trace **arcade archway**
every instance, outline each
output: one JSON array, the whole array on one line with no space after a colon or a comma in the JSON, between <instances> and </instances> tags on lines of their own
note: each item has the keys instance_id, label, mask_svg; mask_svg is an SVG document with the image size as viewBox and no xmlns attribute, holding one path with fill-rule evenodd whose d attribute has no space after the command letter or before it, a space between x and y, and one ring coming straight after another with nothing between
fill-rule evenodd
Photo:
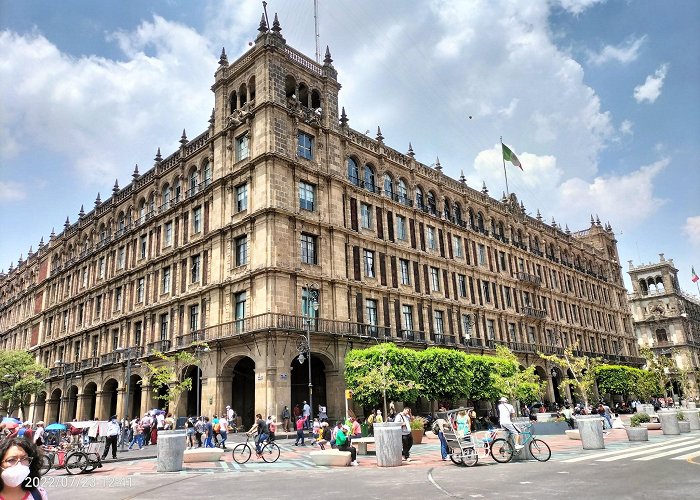
<instances>
[{"instance_id":1,"label":"arcade archway","mask_svg":"<svg viewBox=\"0 0 700 500\"><path fill-rule=\"evenodd\" d=\"M85 405L83 411L82 419L89 420L94 420L96 413L96 401L97 385L93 382L89 382L85 387L83 391L84 402L82 403Z\"/></svg>"},{"instance_id":2,"label":"arcade archway","mask_svg":"<svg viewBox=\"0 0 700 500\"><path fill-rule=\"evenodd\" d=\"M118 382L114 379L109 379L103 384L102 395L102 402L99 415L97 416L101 419L106 420L112 416L117 414L118 390Z\"/></svg>"},{"instance_id":3,"label":"arcade archway","mask_svg":"<svg viewBox=\"0 0 700 500\"><path fill-rule=\"evenodd\" d=\"M304 364L299 362L299 357L295 357L290 365L291 377L291 394L290 409L298 404L301 409L304 401L308 401L309 397L309 386L308 359L304 360ZM312 414L317 415L319 405L323 406L327 406L327 402L325 365L322 359L312 353L311 358L311 378L313 390L313 403Z\"/></svg>"}]
</instances>

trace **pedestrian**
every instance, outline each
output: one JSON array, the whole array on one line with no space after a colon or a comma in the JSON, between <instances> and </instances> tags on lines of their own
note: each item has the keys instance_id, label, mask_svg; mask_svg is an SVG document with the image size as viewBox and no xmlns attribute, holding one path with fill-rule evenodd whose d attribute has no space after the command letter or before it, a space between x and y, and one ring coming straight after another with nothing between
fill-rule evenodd
<instances>
[{"instance_id":1,"label":"pedestrian","mask_svg":"<svg viewBox=\"0 0 700 500\"><path fill-rule=\"evenodd\" d=\"M318 418L315 418L313 422L312 429L312 433L313 441L312 445L314 446L318 443L315 442L318 440L319 431L320 427L320 423Z\"/></svg>"},{"instance_id":2,"label":"pedestrian","mask_svg":"<svg viewBox=\"0 0 700 500\"><path fill-rule=\"evenodd\" d=\"M290 411L288 407L288 406L285 405L281 415L282 420L283 424L283 429L285 433L289 432L290 415Z\"/></svg>"},{"instance_id":3,"label":"pedestrian","mask_svg":"<svg viewBox=\"0 0 700 500\"><path fill-rule=\"evenodd\" d=\"M149 446L150 442L151 434L152 419L150 415L146 413L141 420L141 424L143 429L144 446Z\"/></svg>"},{"instance_id":4,"label":"pedestrian","mask_svg":"<svg viewBox=\"0 0 700 500\"><path fill-rule=\"evenodd\" d=\"M293 422L295 426L295 424L302 412L300 407L299 404L296 404L293 409Z\"/></svg>"},{"instance_id":5,"label":"pedestrian","mask_svg":"<svg viewBox=\"0 0 700 500\"><path fill-rule=\"evenodd\" d=\"M328 422L322 422L319 435L318 444L321 450L325 450L325 446L331 442L332 436L331 430Z\"/></svg>"},{"instance_id":6,"label":"pedestrian","mask_svg":"<svg viewBox=\"0 0 700 500\"><path fill-rule=\"evenodd\" d=\"M132 434L132 438L129 445L128 450L131 450L134 444L137 444L140 451L143 447L143 428L139 419L134 419L131 423Z\"/></svg>"},{"instance_id":7,"label":"pedestrian","mask_svg":"<svg viewBox=\"0 0 700 500\"><path fill-rule=\"evenodd\" d=\"M204 423L200 415L195 422L194 427L194 431L195 437L197 444L197 448L201 448L203 443L202 441L202 437L204 433L205 429Z\"/></svg>"},{"instance_id":8,"label":"pedestrian","mask_svg":"<svg viewBox=\"0 0 700 500\"><path fill-rule=\"evenodd\" d=\"M163 430L174 430L175 428L175 420L172 415L172 414L168 413L167 417L165 418Z\"/></svg>"},{"instance_id":9,"label":"pedestrian","mask_svg":"<svg viewBox=\"0 0 700 500\"><path fill-rule=\"evenodd\" d=\"M214 438L213 424L210 421L209 417L205 416L204 419L204 431L205 439L204 448L214 448L213 440Z\"/></svg>"},{"instance_id":10,"label":"pedestrian","mask_svg":"<svg viewBox=\"0 0 700 500\"><path fill-rule=\"evenodd\" d=\"M502 396L499 400L498 410L499 414L499 423L502 428L509 431L513 436L516 450L522 449L523 445L519 444L520 438L520 431L513 425L511 418L515 416L515 410L513 406L508 403L508 399Z\"/></svg>"},{"instance_id":11,"label":"pedestrian","mask_svg":"<svg viewBox=\"0 0 700 500\"><path fill-rule=\"evenodd\" d=\"M374 423L383 423L383 417L382 412L381 410L377 410L376 415L374 421Z\"/></svg>"},{"instance_id":12,"label":"pedestrian","mask_svg":"<svg viewBox=\"0 0 700 500\"><path fill-rule=\"evenodd\" d=\"M108 453L111 447L112 451L112 459L117 459L117 443L120 433L120 427L116 415L113 415L107 425L106 435L106 439L105 448L102 455L102 460L106 459Z\"/></svg>"},{"instance_id":13,"label":"pedestrian","mask_svg":"<svg viewBox=\"0 0 700 500\"><path fill-rule=\"evenodd\" d=\"M410 452L413 442L410 425L410 408L405 407L402 412L398 413L395 418L394 421L401 424L402 440L402 452L403 460L409 462L411 461L410 456Z\"/></svg>"},{"instance_id":14,"label":"pedestrian","mask_svg":"<svg viewBox=\"0 0 700 500\"><path fill-rule=\"evenodd\" d=\"M358 438L362 437L362 433L360 420L358 418L354 417L352 418L351 419L351 436L354 438Z\"/></svg>"},{"instance_id":15,"label":"pedestrian","mask_svg":"<svg viewBox=\"0 0 700 500\"><path fill-rule=\"evenodd\" d=\"M304 441L304 430L306 419L302 416L298 416L296 423L296 429L297 433L296 440L294 445L297 446L302 445L300 446L305 446Z\"/></svg>"},{"instance_id":16,"label":"pedestrian","mask_svg":"<svg viewBox=\"0 0 700 500\"><path fill-rule=\"evenodd\" d=\"M43 421L39 421L36 425L37 426L36 430L34 434L34 440L35 444L39 447L43 445L44 443L44 439L45 431L44 427L45 423Z\"/></svg>"},{"instance_id":17,"label":"pedestrian","mask_svg":"<svg viewBox=\"0 0 700 500\"><path fill-rule=\"evenodd\" d=\"M194 427L195 427L195 423L192 417L191 417L186 420L185 425L186 433L187 449L192 449L194 446L194 436L195 432Z\"/></svg>"},{"instance_id":18,"label":"pedestrian","mask_svg":"<svg viewBox=\"0 0 700 500\"><path fill-rule=\"evenodd\" d=\"M336 448L336 440L337 432L341 430L342 424L340 421L337 421L336 424L332 430L331 435L331 448Z\"/></svg>"},{"instance_id":19,"label":"pedestrian","mask_svg":"<svg viewBox=\"0 0 700 500\"><path fill-rule=\"evenodd\" d=\"M318 417L320 422L324 422L328 420L327 411L327 407L325 406L319 405L319 415Z\"/></svg>"},{"instance_id":20,"label":"pedestrian","mask_svg":"<svg viewBox=\"0 0 700 500\"><path fill-rule=\"evenodd\" d=\"M219 435L221 439L219 445L221 449L225 449L225 445L228 433L228 422L225 417L219 417Z\"/></svg>"},{"instance_id":21,"label":"pedestrian","mask_svg":"<svg viewBox=\"0 0 700 500\"><path fill-rule=\"evenodd\" d=\"M233 421L235 412L234 411L229 404L226 407L226 418L228 422L232 422Z\"/></svg>"},{"instance_id":22,"label":"pedestrian","mask_svg":"<svg viewBox=\"0 0 700 500\"><path fill-rule=\"evenodd\" d=\"M357 452L355 447L351 446L350 432L350 428L345 425L336 433L336 445L339 451L349 451L351 454L351 465L358 466L359 464L357 461Z\"/></svg>"},{"instance_id":23,"label":"pedestrian","mask_svg":"<svg viewBox=\"0 0 700 500\"><path fill-rule=\"evenodd\" d=\"M304 429L308 429L310 428L311 420L310 422L311 416L311 408L307 401L304 401L303 404L302 416L304 417Z\"/></svg>"},{"instance_id":24,"label":"pedestrian","mask_svg":"<svg viewBox=\"0 0 700 500\"><path fill-rule=\"evenodd\" d=\"M268 423L268 441L271 442L275 441L276 437L276 432L277 426L276 417L272 416L268 416L267 425Z\"/></svg>"},{"instance_id":25,"label":"pedestrian","mask_svg":"<svg viewBox=\"0 0 700 500\"><path fill-rule=\"evenodd\" d=\"M442 416L446 410L444 408L440 408L438 415L438 417L434 422L432 428L433 432L437 431L437 433L441 446L441 457L443 461L447 461L449 453L449 449L447 441L444 433L445 429L450 430L446 420Z\"/></svg>"},{"instance_id":26,"label":"pedestrian","mask_svg":"<svg viewBox=\"0 0 700 500\"><path fill-rule=\"evenodd\" d=\"M213 443L215 447L219 446L218 436L220 427L219 423L219 419L216 413L213 417L212 421L213 431Z\"/></svg>"}]
</instances>

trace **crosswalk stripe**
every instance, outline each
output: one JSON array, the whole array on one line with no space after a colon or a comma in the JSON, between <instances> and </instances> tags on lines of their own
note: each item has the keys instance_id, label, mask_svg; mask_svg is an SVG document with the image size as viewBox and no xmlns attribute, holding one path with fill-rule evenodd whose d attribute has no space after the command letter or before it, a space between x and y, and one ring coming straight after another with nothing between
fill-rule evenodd
<instances>
[{"instance_id":1,"label":"crosswalk stripe","mask_svg":"<svg viewBox=\"0 0 700 500\"><path fill-rule=\"evenodd\" d=\"M700 448L700 444L697 444L693 446L684 446L683 449L678 449L652 455L645 457L634 459L637 461L646 461L662 457L679 453L684 451L693 449Z\"/></svg>"},{"instance_id":2,"label":"crosswalk stripe","mask_svg":"<svg viewBox=\"0 0 700 500\"><path fill-rule=\"evenodd\" d=\"M617 450L600 453L592 453L561 461L564 463L572 463L613 455L630 451L628 448L624 450ZM664 443L664 445L679 444L694 440L697 438L681 438L679 439L674 439ZM640 450L652 448L657 448L661 445L658 443L653 443L653 444L638 446L634 447L634 450Z\"/></svg>"},{"instance_id":3,"label":"crosswalk stripe","mask_svg":"<svg viewBox=\"0 0 700 500\"><path fill-rule=\"evenodd\" d=\"M605 462L609 462L632 457L639 455L644 455L650 453L654 453L673 449L670 454L682 452L684 447L696 444L696 443L700 445L700 440L695 439L681 443L676 442L658 445L652 449L638 450L640 449L628 450L627 452L611 457L600 459L596 459L596 461Z\"/></svg>"},{"instance_id":4,"label":"crosswalk stripe","mask_svg":"<svg viewBox=\"0 0 700 500\"><path fill-rule=\"evenodd\" d=\"M671 460L685 460L696 457L696 456L700 456L700 450L696 450L696 451L683 455L676 457L671 458Z\"/></svg>"}]
</instances>

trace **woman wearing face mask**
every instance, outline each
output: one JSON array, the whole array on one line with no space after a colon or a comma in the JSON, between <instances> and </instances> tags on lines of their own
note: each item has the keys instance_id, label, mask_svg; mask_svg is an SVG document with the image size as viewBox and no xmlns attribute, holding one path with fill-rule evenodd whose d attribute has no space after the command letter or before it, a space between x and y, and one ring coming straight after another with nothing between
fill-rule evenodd
<instances>
[{"instance_id":1,"label":"woman wearing face mask","mask_svg":"<svg viewBox=\"0 0 700 500\"><path fill-rule=\"evenodd\" d=\"M36 445L23 438L14 438L5 440L0 443L0 500L47 500L48 496L43 488L39 487L40 476L39 472L40 462Z\"/></svg>"}]
</instances>

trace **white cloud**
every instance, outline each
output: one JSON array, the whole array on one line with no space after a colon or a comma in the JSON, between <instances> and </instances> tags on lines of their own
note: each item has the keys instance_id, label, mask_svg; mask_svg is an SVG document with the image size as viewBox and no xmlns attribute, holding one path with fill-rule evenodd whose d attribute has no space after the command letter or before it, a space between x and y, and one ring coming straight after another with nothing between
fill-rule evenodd
<instances>
[{"instance_id":1,"label":"white cloud","mask_svg":"<svg viewBox=\"0 0 700 500\"><path fill-rule=\"evenodd\" d=\"M605 3L606 0L559 0L559 2L564 9L576 15L580 14L592 6L599 3Z\"/></svg>"},{"instance_id":2,"label":"white cloud","mask_svg":"<svg viewBox=\"0 0 700 500\"><path fill-rule=\"evenodd\" d=\"M26 198L26 192L24 188L21 184L15 182L9 181L0 181L0 203L5 202L9 202L22 200Z\"/></svg>"},{"instance_id":3,"label":"white cloud","mask_svg":"<svg viewBox=\"0 0 700 500\"><path fill-rule=\"evenodd\" d=\"M663 206L667 201L656 197L653 191L655 178L671 161L666 158L649 165L643 166L637 170L625 175L613 175L596 177L591 183L579 178L571 178L562 183L559 189L558 198L559 207L557 212L571 218L580 220L581 214L592 213L608 214L613 217L616 225L635 226L641 224Z\"/></svg>"},{"instance_id":4,"label":"white cloud","mask_svg":"<svg viewBox=\"0 0 700 500\"><path fill-rule=\"evenodd\" d=\"M629 120L623 120L623 121L620 126L619 131L622 135L632 135L633 133L633 123Z\"/></svg>"},{"instance_id":5,"label":"white cloud","mask_svg":"<svg viewBox=\"0 0 700 500\"><path fill-rule=\"evenodd\" d=\"M631 38L617 46L609 45L604 46L599 53L595 53L589 50L588 58L588 62L595 65L601 65L611 61L615 61L626 64L635 60L639 57L639 51L646 38L646 34L638 38Z\"/></svg>"},{"instance_id":6,"label":"white cloud","mask_svg":"<svg viewBox=\"0 0 700 500\"><path fill-rule=\"evenodd\" d=\"M5 98L4 117L0 123L0 132L3 137L2 159L8 160L38 147L63 158L73 166L75 177L86 183L98 183L104 187L104 178L123 177L139 161L146 170L157 147L162 146L164 155L175 150L183 127L191 127L188 132L190 139L206 129L213 102L213 94L207 91L212 82L217 59L204 38L189 28L156 16L152 20L143 22L132 32L119 32L108 37L123 51L125 58L120 61L91 56L76 58L63 54L46 38L36 33L22 35L6 31L0 32L0 47L4 60L0 68L0 91Z\"/></svg>"},{"instance_id":7,"label":"white cloud","mask_svg":"<svg viewBox=\"0 0 700 500\"><path fill-rule=\"evenodd\" d=\"M653 104L661 94L661 90L668 70L668 64L664 64L655 71L654 75L648 75L645 81L645 83L634 88L634 97L637 102L640 103L646 100Z\"/></svg>"},{"instance_id":8,"label":"white cloud","mask_svg":"<svg viewBox=\"0 0 700 500\"><path fill-rule=\"evenodd\" d=\"M693 246L700 248L700 215L698 216L692 216L687 218L685 224L683 228L683 232Z\"/></svg>"}]
</instances>

